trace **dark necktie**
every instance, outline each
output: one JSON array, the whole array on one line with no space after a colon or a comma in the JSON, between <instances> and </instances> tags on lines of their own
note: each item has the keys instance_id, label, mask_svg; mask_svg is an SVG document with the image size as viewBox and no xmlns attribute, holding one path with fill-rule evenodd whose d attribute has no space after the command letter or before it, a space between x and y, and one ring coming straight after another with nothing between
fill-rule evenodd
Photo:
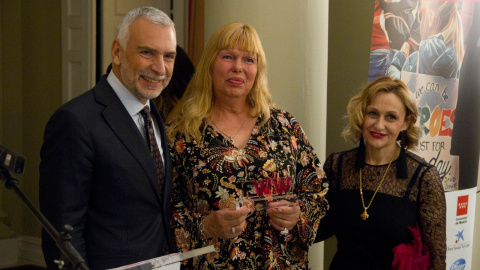
<instances>
[{"instance_id":1,"label":"dark necktie","mask_svg":"<svg viewBox=\"0 0 480 270\"><path fill-rule=\"evenodd\" d=\"M145 106L140 112L144 120L144 126L147 137L148 146L155 163L156 170L158 179L159 189L162 190L164 181L164 168L162 159L157 143L152 123L152 119L149 111L149 106Z\"/></svg>"}]
</instances>

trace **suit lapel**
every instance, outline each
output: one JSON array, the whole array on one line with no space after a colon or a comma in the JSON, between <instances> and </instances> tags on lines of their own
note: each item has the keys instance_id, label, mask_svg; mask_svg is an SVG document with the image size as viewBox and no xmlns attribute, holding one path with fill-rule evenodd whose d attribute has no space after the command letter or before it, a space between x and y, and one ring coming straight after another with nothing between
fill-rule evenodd
<instances>
[{"instance_id":1,"label":"suit lapel","mask_svg":"<svg viewBox=\"0 0 480 270\"><path fill-rule=\"evenodd\" d=\"M159 200L163 207L164 203L158 187L157 176L153 159L152 159L144 138L123 104L113 90L104 77L103 77L101 82L98 83L99 87L95 87L95 96L97 101L105 105L105 108L102 114L105 120L119 139L137 161L145 172Z\"/></svg>"}]
</instances>

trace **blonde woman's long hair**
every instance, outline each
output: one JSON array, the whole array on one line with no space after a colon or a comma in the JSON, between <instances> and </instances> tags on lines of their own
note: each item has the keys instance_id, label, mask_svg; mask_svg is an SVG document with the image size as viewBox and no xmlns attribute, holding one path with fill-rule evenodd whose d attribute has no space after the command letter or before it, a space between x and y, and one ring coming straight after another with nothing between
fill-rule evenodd
<instances>
[{"instance_id":1,"label":"blonde woman's long hair","mask_svg":"<svg viewBox=\"0 0 480 270\"><path fill-rule=\"evenodd\" d=\"M214 100L212 74L212 66L216 59L219 52L225 49L234 49L237 45L240 50L257 55L257 74L252 88L247 97L247 102L250 108L250 116L255 117L261 117L261 124L264 124L270 116L270 109L273 105L267 84L266 59L260 40L256 31L252 26L236 22L225 25L214 32L208 41L194 75L181 99L167 119L167 135L171 143L178 136L184 136L186 140L194 139L199 142L203 132L206 127L205 122L213 113Z\"/></svg>"}]
</instances>

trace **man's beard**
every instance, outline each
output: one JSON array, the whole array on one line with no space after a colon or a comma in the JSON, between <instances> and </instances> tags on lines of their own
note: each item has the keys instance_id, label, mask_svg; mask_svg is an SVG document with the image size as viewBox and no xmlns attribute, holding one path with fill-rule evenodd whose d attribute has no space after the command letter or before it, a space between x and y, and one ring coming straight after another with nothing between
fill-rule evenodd
<instances>
[{"instance_id":1,"label":"man's beard","mask_svg":"<svg viewBox=\"0 0 480 270\"><path fill-rule=\"evenodd\" d=\"M161 89L157 91L143 91L137 87L136 82L139 84L139 80L135 81L135 76L129 62L128 62L124 56L121 60L121 67L120 71L122 79L125 84L126 88L138 98L144 100L148 100L153 99L159 96L161 92L165 87L165 83L166 77L165 75L161 76L150 70L140 72L138 76L143 76L153 80L158 80L162 85Z\"/></svg>"}]
</instances>

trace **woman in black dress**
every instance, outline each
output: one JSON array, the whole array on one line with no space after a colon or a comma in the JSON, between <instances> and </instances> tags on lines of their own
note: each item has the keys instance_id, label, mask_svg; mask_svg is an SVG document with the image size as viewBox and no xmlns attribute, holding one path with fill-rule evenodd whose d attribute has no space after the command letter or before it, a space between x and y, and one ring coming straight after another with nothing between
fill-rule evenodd
<instances>
[{"instance_id":1,"label":"woman in black dress","mask_svg":"<svg viewBox=\"0 0 480 270\"><path fill-rule=\"evenodd\" d=\"M323 240L335 234L338 242L338 249L329 269L445 269L446 245L446 210L444 190L436 168L409 150L415 150L418 142L420 129L416 124L418 114L417 107L410 91L403 82L387 77L382 77L366 85L363 91L351 99L348 105L348 113L349 123L343 131L344 138L353 142L359 142L359 147L345 152L330 154L324 165L324 169L330 182L330 188L327 198L330 204L330 209L320 225L317 236L317 241ZM408 268L407 265L414 262L421 268Z\"/></svg>"}]
</instances>

